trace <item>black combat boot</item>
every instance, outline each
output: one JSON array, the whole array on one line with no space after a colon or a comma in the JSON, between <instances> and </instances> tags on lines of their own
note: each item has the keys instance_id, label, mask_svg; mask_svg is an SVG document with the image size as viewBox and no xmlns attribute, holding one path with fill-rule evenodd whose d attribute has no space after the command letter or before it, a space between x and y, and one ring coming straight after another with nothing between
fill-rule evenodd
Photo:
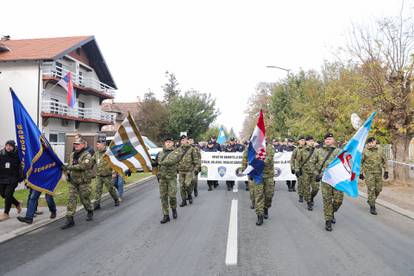
<instances>
[{"instance_id":1,"label":"black combat boot","mask_svg":"<svg viewBox=\"0 0 414 276\"><path fill-rule=\"evenodd\" d=\"M191 193L188 197L189 204L192 204L193 203L193 199L191 195Z\"/></svg>"},{"instance_id":2,"label":"black combat boot","mask_svg":"<svg viewBox=\"0 0 414 276\"><path fill-rule=\"evenodd\" d=\"M311 201L308 201L307 204L307 208L310 212L311 210L312 212L313 208Z\"/></svg>"},{"instance_id":3,"label":"black combat boot","mask_svg":"<svg viewBox=\"0 0 414 276\"><path fill-rule=\"evenodd\" d=\"M172 215L174 219L177 219L177 210L176 209L172 209Z\"/></svg>"},{"instance_id":4,"label":"black combat boot","mask_svg":"<svg viewBox=\"0 0 414 276\"><path fill-rule=\"evenodd\" d=\"M119 206L120 204L119 200L115 200L114 203L115 206Z\"/></svg>"},{"instance_id":5,"label":"black combat boot","mask_svg":"<svg viewBox=\"0 0 414 276\"><path fill-rule=\"evenodd\" d=\"M268 219L269 215L268 217L268 208L264 208L264 217L263 215L264 219Z\"/></svg>"},{"instance_id":6,"label":"black combat boot","mask_svg":"<svg viewBox=\"0 0 414 276\"><path fill-rule=\"evenodd\" d=\"M164 215L162 220L159 222L162 224L164 224L170 221L169 215Z\"/></svg>"},{"instance_id":7,"label":"black combat boot","mask_svg":"<svg viewBox=\"0 0 414 276\"><path fill-rule=\"evenodd\" d=\"M331 220L327 221L326 220L325 229L327 231L332 231L332 227Z\"/></svg>"},{"instance_id":8,"label":"black combat boot","mask_svg":"<svg viewBox=\"0 0 414 276\"><path fill-rule=\"evenodd\" d=\"M258 217L257 215L258 219L256 223L257 226L259 226L263 224L263 215L258 215Z\"/></svg>"},{"instance_id":9,"label":"black combat boot","mask_svg":"<svg viewBox=\"0 0 414 276\"><path fill-rule=\"evenodd\" d=\"M64 225L60 228L63 230L74 226L75 224L73 217L66 217L66 221Z\"/></svg>"},{"instance_id":10,"label":"black combat boot","mask_svg":"<svg viewBox=\"0 0 414 276\"><path fill-rule=\"evenodd\" d=\"M212 185L210 184L208 184L208 191L212 191Z\"/></svg>"},{"instance_id":11,"label":"black combat boot","mask_svg":"<svg viewBox=\"0 0 414 276\"><path fill-rule=\"evenodd\" d=\"M187 204L186 200L183 200L181 204L178 206L183 207L187 205Z\"/></svg>"},{"instance_id":12,"label":"black combat boot","mask_svg":"<svg viewBox=\"0 0 414 276\"><path fill-rule=\"evenodd\" d=\"M299 198L299 202L302 202L300 203L304 202L303 198L304 197L300 195Z\"/></svg>"},{"instance_id":13,"label":"black combat boot","mask_svg":"<svg viewBox=\"0 0 414 276\"><path fill-rule=\"evenodd\" d=\"M249 191L248 181L245 181L245 190L248 191Z\"/></svg>"},{"instance_id":14,"label":"black combat boot","mask_svg":"<svg viewBox=\"0 0 414 276\"><path fill-rule=\"evenodd\" d=\"M370 213L373 215L377 215L376 209L375 205L371 205L373 206L370 206Z\"/></svg>"},{"instance_id":15,"label":"black combat boot","mask_svg":"<svg viewBox=\"0 0 414 276\"><path fill-rule=\"evenodd\" d=\"M88 210L87 215L86 221L92 221L93 219L93 211L89 211Z\"/></svg>"},{"instance_id":16,"label":"black combat boot","mask_svg":"<svg viewBox=\"0 0 414 276\"><path fill-rule=\"evenodd\" d=\"M50 217L50 219L55 219L57 215L56 212L55 210L55 212L51 212Z\"/></svg>"},{"instance_id":17,"label":"black combat boot","mask_svg":"<svg viewBox=\"0 0 414 276\"><path fill-rule=\"evenodd\" d=\"M198 195L198 190L196 187L194 190L194 196L197 197Z\"/></svg>"},{"instance_id":18,"label":"black combat boot","mask_svg":"<svg viewBox=\"0 0 414 276\"><path fill-rule=\"evenodd\" d=\"M33 223L33 219L28 218L19 216L16 218L21 222L28 223L26 224L31 224Z\"/></svg>"},{"instance_id":19,"label":"black combat boot","mask_svg":"<svg viewBox=\"0 0 414 276\"><path fill-rule=\"evenodd\" d=\"M332 217L331 223L334 224L336 223L336 220L334 214L333 215L333 219Z\"/></svg>"},{"instance_id":20,"label":"black combat boot","mask_svg":"<svg viewBox=\"0 0 414 276\"><path fill-rule=\"evenodd\" d=\"M255 209L255 203L253 201L250 207L251 209Z\"/></svg>"},{"instance_id":21,"label":"black combat boot","mask_svg":"<svg viewBox=\"0 0 414 276\"><path fill-rule=\"evenodd\" d=\"M297 182L293 181L291 183L291 188L293 192L297 192L296 191L295 187L296 183Z\"/></svg>"},{"instance_id":22,"label":"black combat boot","mask_svg":"<svg viewBox=\"0 0 414 276\"><path fill-rule=\"evenodd\" d=\"M96 210L94 211L99 210L101 209L100 203L98 203L94 205L94 209L92 210Z\"/></svg>"}]
</instances>

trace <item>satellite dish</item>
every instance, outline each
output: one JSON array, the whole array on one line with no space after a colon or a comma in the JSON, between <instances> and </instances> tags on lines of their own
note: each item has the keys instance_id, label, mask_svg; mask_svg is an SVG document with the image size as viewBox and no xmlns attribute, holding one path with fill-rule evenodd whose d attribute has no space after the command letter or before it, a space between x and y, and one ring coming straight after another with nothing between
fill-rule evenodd
<instances>
[{"instance_id":1,"label":"satellite dish","mask_svg":"<svg viewBox=\"0 0 414 276\"><path fill-rule=\"evenodd\" d=\"M360 117L355 113L352 113L351 116L351 123L355 130L358 130L361 126L362 125L362 121Z\"/></svg>"}]
</instances>

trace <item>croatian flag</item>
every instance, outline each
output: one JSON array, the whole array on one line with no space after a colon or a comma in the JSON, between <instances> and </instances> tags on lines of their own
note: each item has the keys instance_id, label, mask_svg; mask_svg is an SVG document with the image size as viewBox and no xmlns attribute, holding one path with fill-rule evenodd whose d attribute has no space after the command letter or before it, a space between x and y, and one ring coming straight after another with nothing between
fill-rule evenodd
<instances>
[{"instance_id":1,"label":"croatian flag","mask_svg":"<svg viewBox=\"0 0 414 276\"><path fill-rule=\"evenodd\" d=\"M358 180L360 173L360 169L363 149L374 118L376 114L374 111L361 128L356 133L334 160L328 165L323 174L322 181L332 186L336 189L343 192L352 197L358 197Z\"/></svg>"},{"instance_id":2,"label":"croatian flag","mask_svg":"<svg viewBox=\"0 0 414 276\"><path fill-rule=\"evenodd\" d=\"M74 108L76 100L75 91L74 92L72 73L70 72L68 72L64 77L59 80L58 84L60 84L67 92L67 103L69 107Z\"/></svg>"},{"instance_id":3,"label":"croatian flag","mask_svg":"<svg viewBox=\"0 0 414 276\"><path fill-rule=\"evenodd\" d=\"M220 144L224 144L227 140L223 127L220 127L219 134L217 139L217 143Z\"/></svg>"},{"instance_id":4,"label":"croatian flag","mask_svg":"<svg viewBox=\"0 0 414 276\"><path fill-rule=\"evenodd\" d=\"M242 174L247 174L252 177L256 184L260 184L263 183L263 178L264 162L266 155L265 127L264 122L263 116L263 112L261 110L259 116L257 125L254 130L249 142L248 151L248 166Z\"/></svg>"}]
</instances>

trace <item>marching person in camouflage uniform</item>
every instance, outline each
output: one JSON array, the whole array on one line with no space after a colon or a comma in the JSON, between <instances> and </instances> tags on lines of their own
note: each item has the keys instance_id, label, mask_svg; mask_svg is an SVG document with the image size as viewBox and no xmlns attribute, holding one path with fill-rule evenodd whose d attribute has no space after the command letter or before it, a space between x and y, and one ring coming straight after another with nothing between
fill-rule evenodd
<instances>
[{"instance_id":1,"label":"marching person in camouflage uniform","mask_svg":"<svg viewBox=\"0 0 414 276\"><path fill-rule=\"evenodd\" d=\"M370 207L370 214L377 215L375 206L375 202L377 198L382 190L382 172L384 169L384 179L388 179L388 173L386 170L386 160L384 152L377 146L376 140L373 136L367 139L367 144L363 153L362 158L361 166L362 170L360 177L363 181L365 178L365 183L367 187L368 199L368 203Z\"/></svg>"},{"instance_id":2,"label":"marching person in camouflage uniform","mask_svg":"<svg viewBox=\"0 0 414 276\"><path fill-rule=\"evenodd\" d=\"M119 206L119 198L115 188L112 181L112 169L109 164L104 158L105 153L107 148L106 147L106 137L100 137L97 142L96 147L97 145L97 150L94 154L92 158L93 164L96 165L96 178L95 193L95 197L94 210L102 209L100 203L102 195L104 184L113 199L115 204L115 206Z\"/></svg>"},{"instance_id":3,"label":"marching person in camouflage uniform","mask_svg":"<svg viewBox=\"0 0 414 276\"><path fill-rule=\"evenodd\" d=\"M91 154L86 149L86 142L82 138L75 140L74 145L75 151L71 153L68 164L63 166L62 169L67 173L69 185L69 192L66 217L68 221L60 228L66 229L75 225L74 220L77 204L77 200L78 194L82 204L87 212L87 221L91 221L93 218L93 209L90 198L91 192L91 182L92 174L91 172L93 163Z\"/></svg>"},{"instance_id":4,"label":"marching person in camouflage uniform","mask_svg":"<svg viewBox=\"0 0 414 276\"><path fill-rule=\"evenodd\" d=\"M263 183L255 183L254 191L255 189L255 207L258 220L255 224L259 226L263 224L263 218L268 219L268 210L271 206L273 197L275 184L274 179L274 154L275 152L271 144L268 144L266 148L266 157L264 163L265 163L264 167L263 176Z\"/></svg>"},{"instance_id":5,"label":"marching person in camouflage uniform","mask_svg":"<svg viewBox=\"0 0 414 276\"><path fill-rule=\"evenodd\" d=\"M177 217L177 201L176 197L177 191L177 167L182 155L181 149L174 149L174 142L172 138L169 137L164 140L164 146L162 151L158 153L153 167L158 169L157 177L159 182L161 204L163 215L163 219L159 222L163 224L170 221L169 212L169 206L172 210L172 215L175 220Z\"/></svg>"},{"instance_id":6,"label":"marching person in camouflage uniform","mask_svg":"<svg viewBox=\"0 0 414 276\"><path fill-rule=\"evenodd\" d=\"M294 150L291 157L291 163L290 161L291 166L291 170L292 174L296 175L298 184L298 188L299 202L303 202L304 192L303 186L303 182L301 174L299 173L300 163L298 163L298 158L300 155L300 153L305 146L305 139L303 136L299 136L298 141L298 145Z\"/></svg>"},{"instance_id":7,"label":"marching person in camouflage uniform","mask_svg":"<svg viewBox=\"0 0 414 276\"><path fill-rule=\"evenodd\" d=\"M255 185L253 180L250 176L246 176L248 177L248 184L251 203L251 204L250 208L253 209L255 208L255 202L254 185ZM248 164L248 147L247 145L245 149L243 152L242 165L242 169L243 171L247 168Z\"/></svg>"},{"instance_id":8,"label":"marching person in camouflage uniform","mask_svg":"<svg viewBox=\"0 0 414 276\"><path fill-rule=\"evenodd\" d=\"M312 159L315 154L314 140L312 136L308 136L306 139L306 144L298 154L297 160L298 164L298 170L297 174L301 179L303 187L304 199L307 203L307 207L309 211L313 211L314 202L314 198L317 194L319 190L319 182L315 182L315 164Z\"/></svg>"},{"instance_id":9,"label":"marching person in camouflage uniform","mask_svg":"<svg viewBox=\"0 0 414 276\"><path fill-rule=\"evenodd\" d=\"M191 205L193 203L192 194L192 187L191 183L193 178L193 175L199 172L201 168L201 160L199 159L199 155L195 149L189 143L187 136L183 135L180 140L181 144L180 148L183 154L181 159L178 165L178 169L180 186L180 191L182 202L179 207L183 207L187 205L187 199Z\"/></svg>"},{"instance_id":10,"label":"marching person in camouflage uniform","mask_svg":"<svg viewBox=\"0 0 414 276\"><path fill-rule=\"evenodd\" d=\"M338 210L342 204L343 200L343 192L337 190L330 185L324 182L323 181L321 185L322 189L322 193L324 210L325 226L326 231L332 231L332 223L336 223L334 215ZM321 181L323 172L326 168L335 158L340 152L340 149L335 146L335 141L334 137L332 133L327 133L324 138L324 144L321 148L317 149L315 153L314 158L316 181L319 182Z\"/></svg>"},{"instance_id":11,"label":"marching person in camouflage uniform","mask_svg":"<svg viewBox=\"0 0 414 276\"><path fill-rule=\"evenodd\" d=\"M195 166L194 168L194 174L192 182L192 186L191 191L194 191L194 196L197 197L198 195L198 174L200 169L197 170L199 171L196 171L196 167ZM197 167L197 168L201 168L201 152L197 144L194 143L194 139L190 137L189 141L190 145L195 149L198 155L198 159L200 160L200 164Z\"/></svg>"}]
</instances>

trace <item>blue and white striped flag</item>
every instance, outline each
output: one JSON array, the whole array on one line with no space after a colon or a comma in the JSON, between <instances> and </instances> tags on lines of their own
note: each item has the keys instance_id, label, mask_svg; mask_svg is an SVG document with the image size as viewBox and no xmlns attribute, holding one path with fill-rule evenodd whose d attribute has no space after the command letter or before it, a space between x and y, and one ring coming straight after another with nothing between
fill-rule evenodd
<instances>
[{"instance_id":1,"label":"blue and white striped flag","mask_svg":"<svg viewBox=\"0 0 414 276\"><path fill-rule=\"evenodd\" d=\"M323 174L322 181L332 186L336 189L343 192L352 197L358 197L358 180L360 173L360 169L363 149L374 118L376 114L374 111L361 128L356 133L334 160L328 165Z\"/></svg>"}]
</instances>

